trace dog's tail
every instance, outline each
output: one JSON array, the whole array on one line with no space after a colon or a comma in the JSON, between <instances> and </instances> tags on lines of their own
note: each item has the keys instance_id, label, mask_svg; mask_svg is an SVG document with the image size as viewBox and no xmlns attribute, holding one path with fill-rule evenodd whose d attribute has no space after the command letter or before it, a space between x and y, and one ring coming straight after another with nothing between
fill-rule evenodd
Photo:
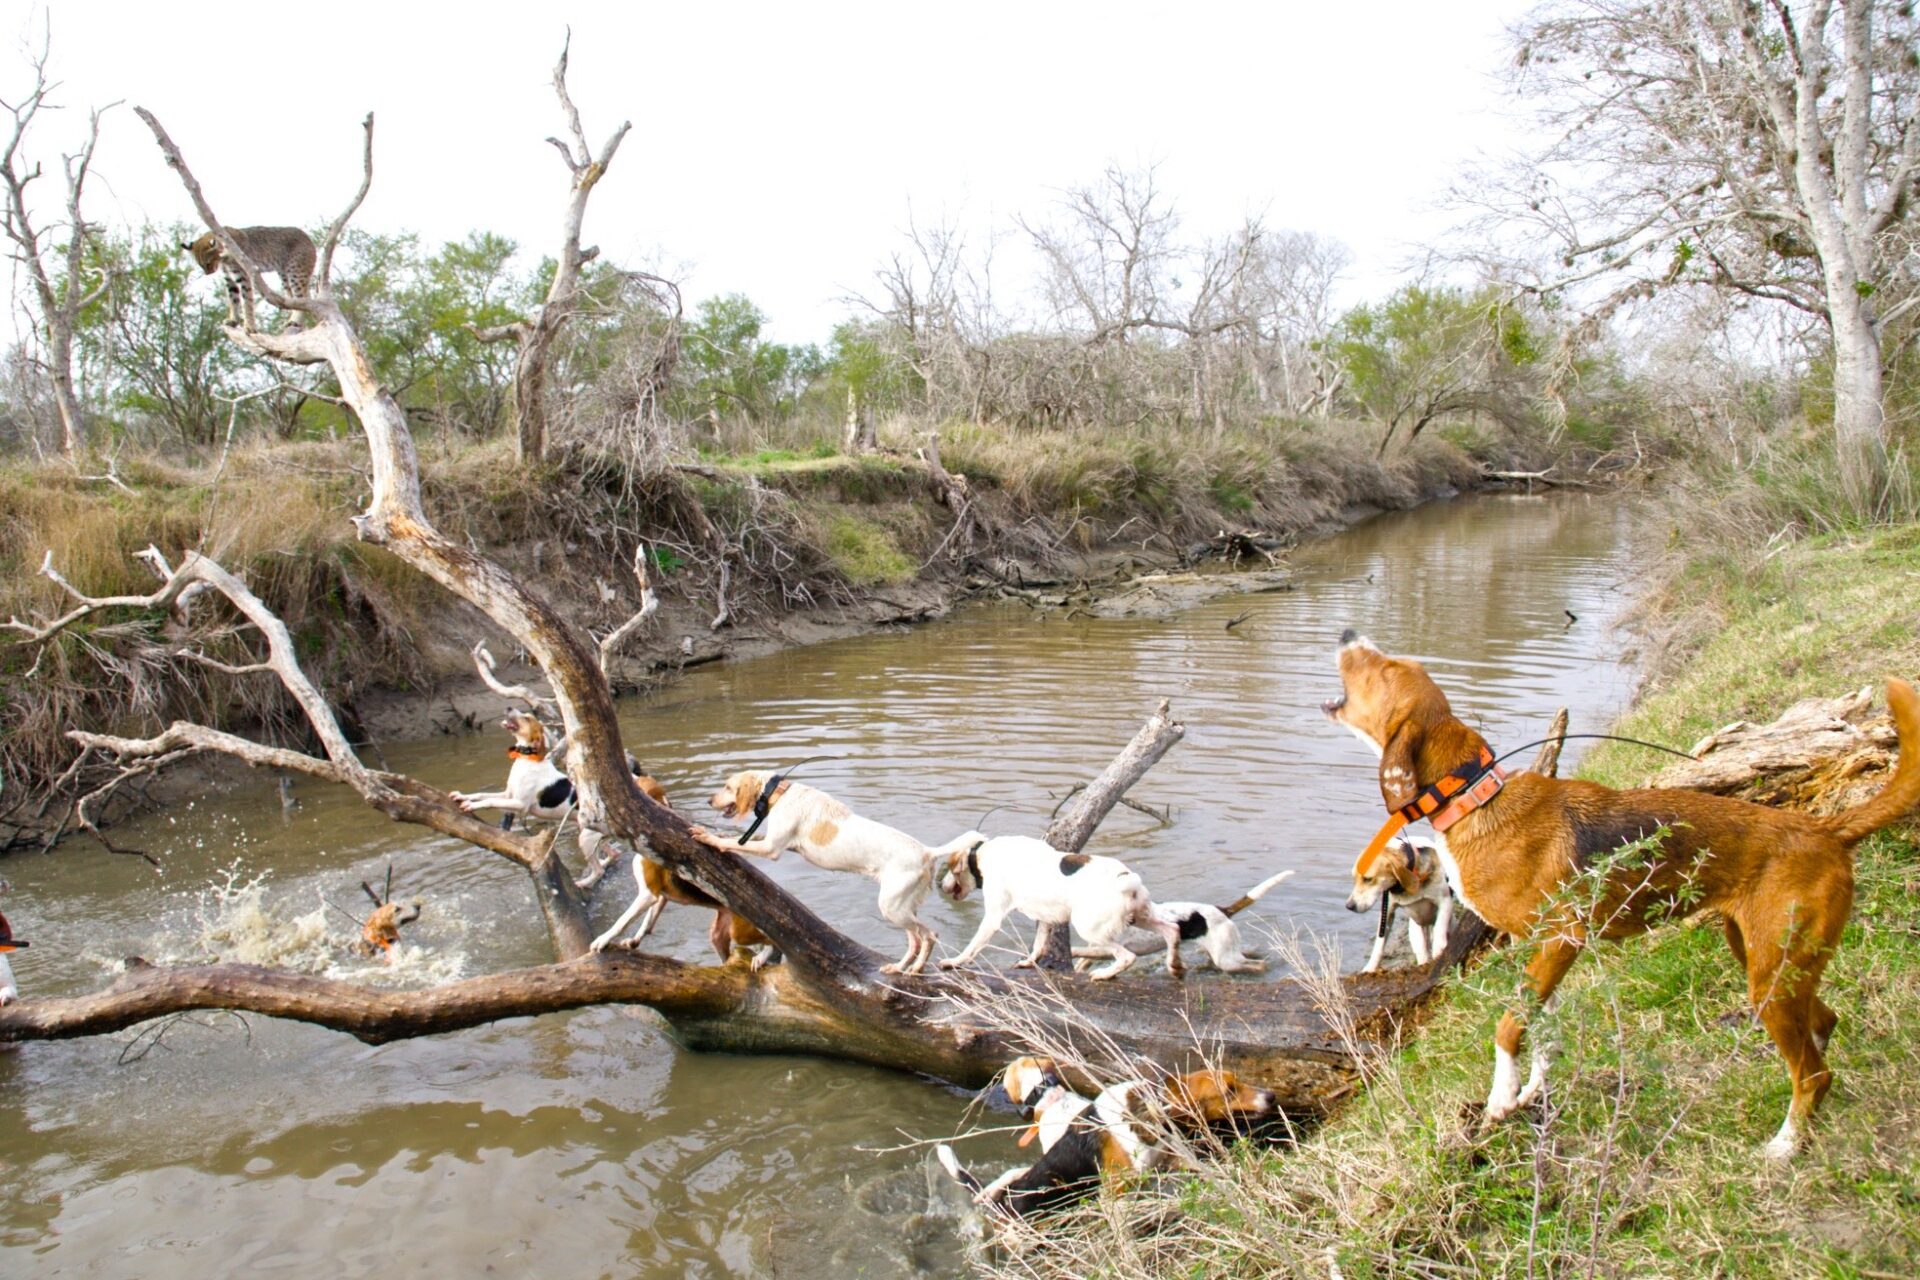
<instances>
[{"instance_id":1,"label":"dog's tail","mask_svg":"<svg viewBox=\"0 0 1920 1280\"><path fill-rule=\"evenodd\" d=\"M1879 794L1857 807L1827 819L1830 830L1843 841L1851 845L1905 815L1920 801L1920 697L1906 680L1893 678L1888 681L1887 700L1897 728L1899 752L1896 768L1892 778Z\"/></svg>"},{"instance_id":2,"label":"dog's tail","mask_svg":"<svg viewBox=\"0 0 1920 1280\"><path fill-rule=\"evenodd\" d=\"M1288 870L1269 877L1232 903L1220 906L1219 910L1224 914L1231 917L1251 906L1268 891L1294 874L1294 870Z\"/></svg>"},{"instance_id":3,"label":"dog's tail","mask_svg":"<svg viewBox=\"0 0 1920 1280\"><path fill-rule=\"evenodd\" d=\"M982 1185L977 1178L959 1164L957 1157L951 1147L946 1144L940 1144L936 1149L936 1156L942 1166L953 1180L973 1195L978 1195L982 1189Z\"/></svg>"}]
</instances>

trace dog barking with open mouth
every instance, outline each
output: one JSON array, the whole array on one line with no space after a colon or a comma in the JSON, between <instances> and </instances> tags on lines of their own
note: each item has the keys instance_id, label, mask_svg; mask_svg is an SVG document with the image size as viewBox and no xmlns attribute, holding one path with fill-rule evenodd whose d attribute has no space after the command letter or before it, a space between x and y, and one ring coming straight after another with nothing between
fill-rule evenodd
<instances>
[{"instance_id":1,"label":"dog barking with open mouth","mask_svg":"<svg viewBox=\"0 0 1920 1280\"><path fill-rule=\"evenodd\" d=\"M1899 739L1898 767L1881 793L1843 814L1815 816L1677 788L1616 790L1587 781L1520 773L1505 778L1484 738L1453 714L1447 698L1418 662L1385 654L1351 629L1342 635L1336 657L1343 691L1322 710L1364 740L1379 756L1378 783L1389 819L1373 843L1381 846L1407 821L1430 820L1441 868L1459 900L1496 930L1536 942L1527 975L1531 997L1542 1009L1589 940L1635 936L1664 919L1718 911L1733 956L1746 970L1751 1001L1788 1068L1793 1092L1786 1119L1764 1153L1783 1159L1794 1152L1833 1080L1824 1052L1838 1019L1816 991L1851 911L1854 890L1852 846L1905 814L1920 800L1920 698L1905 680L1890 679L1887 692ZM1518 1085L1517 1059L1525 1024L1523 1012L1510 1009L1499 1022L1486 1119L1498 1121L1529 1102L1544 1085L1551 1046L1536 1042L1527 1084ZM1593 876L1599 888L1592 903L1569 902L1569 889L1580 876Z\"/></svg>"}]
</instances>

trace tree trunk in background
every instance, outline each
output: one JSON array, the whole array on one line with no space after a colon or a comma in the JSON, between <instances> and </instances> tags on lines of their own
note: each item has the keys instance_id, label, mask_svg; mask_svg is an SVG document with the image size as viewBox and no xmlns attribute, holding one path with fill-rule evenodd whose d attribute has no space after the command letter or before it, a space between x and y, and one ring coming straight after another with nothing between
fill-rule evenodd
<instances>
[{"instance_id":1,"label":"tree trunk in background","mask_svg":"<svg viewBox=\"0 0 1920 1280\"><path fill-rule=\"evenodd\" d=\"M1850 284L1842 288L1829 288L1829 295L1834 301L1833 329L1834 349L1833 375L1835 444L1843 487L1850 503L1857 512L1870 513L1879 506L1887 477L1888 458L1884 403L1884 365L1879 340L1868 309L1871 300L1858 297Z\"/></svg>"}]
</instances>

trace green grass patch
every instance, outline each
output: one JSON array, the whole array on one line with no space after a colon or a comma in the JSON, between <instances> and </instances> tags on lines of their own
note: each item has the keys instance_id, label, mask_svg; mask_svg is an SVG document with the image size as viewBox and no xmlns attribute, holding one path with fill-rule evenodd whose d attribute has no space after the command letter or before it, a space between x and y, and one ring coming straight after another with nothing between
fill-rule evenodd
<instances>
[{"instance_id":1,"label":"green grass patch","mask_svg":"<svg viewBox=\"0 0 1920 1280\"><path fill-rule=\"evenodd\" d=\"M826 527L825 548L833 565L850 583L869 586L905 581L918 569L914 561L902 553L887 530L874 523L853 515L839 514L830 518Z\"/></svg>"}]
</instances>

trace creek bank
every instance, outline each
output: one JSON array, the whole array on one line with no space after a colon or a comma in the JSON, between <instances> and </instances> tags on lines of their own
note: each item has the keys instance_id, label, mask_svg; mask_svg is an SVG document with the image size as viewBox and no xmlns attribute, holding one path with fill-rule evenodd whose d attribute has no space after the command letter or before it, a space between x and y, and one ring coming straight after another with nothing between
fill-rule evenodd
<instances>
[{"instance_id":1,"label":"creek bank","mask_svg":"<svg viewBox=\"0 0 1920 1280\"><path fill-rule=\"evenodd\" d=\"M1344 447L1274 463L1274 485L1252 491L1150 488L1055 492L1032 477L1015 478L1004 454L950 447L947 462L970 484L968 508L957 515L927 465L898 454L632 472L599 457L570 457L535 475L480 475L469 459L427 460L426 491L433 518L548 596L568 622L593 637L610 633L640 607L631 557L644 544L660 608L608 665L619 693L654 688L688 667L938 619L966 600L1006 596L1101 616L1173 611L1224 591L1276 588L1274 583L1215 572L1137 583L1142 576L1187 569L1214 550L1251 551L1270 569L1267 549L1328 534L1384 510L1403 509L1482 487L1482 464L1454 446L1434 440L1386 462L1348 457ZM43 486L0 541L12 597L1 605L25 617L56 612L61 596L31 572L48 546L85 591L136 594L150 589L131 553L151 541L168 550L212 544L294 630L307 668L356 740L376 746L485 727L506 704L474 674L472 643L487 639L509 683L532 674L509 642L476 611L413 574L382 550L354 541L343 515L357 508L360 472L344 445L269 448L229 461L226 477L248 500L216 502L196 476L130 467L134 496ZM183 657L182 621L126 616L46 645L47 663L23 645L0 649L0 729L9 746L0 848L51 845L70 825L71 794L49 804L48 783L74 764L66 729L151 733L181 718L300 748L305 730L269 680L225 674ZM239 765L201 760L91 809L103 824L199 790L237 785ZM228 635L202 647L232 663L253 660L244 640ZM113 776L89 767L79 772L83 789ZM101 545L78 547L76 524Z\"/></svg>"}]
</instances>

